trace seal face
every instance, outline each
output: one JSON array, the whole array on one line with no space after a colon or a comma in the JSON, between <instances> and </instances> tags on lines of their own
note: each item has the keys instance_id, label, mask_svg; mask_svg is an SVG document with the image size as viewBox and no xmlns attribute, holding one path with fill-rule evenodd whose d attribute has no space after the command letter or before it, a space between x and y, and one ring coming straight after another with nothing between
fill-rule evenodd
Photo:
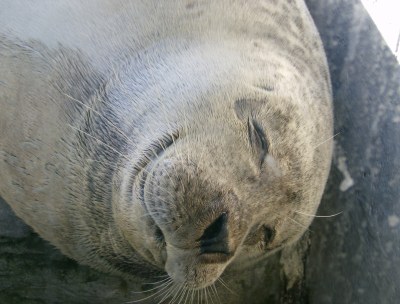
<instances>
[{"instance_id":1,"label":"seal face","mask_svg":"<svg viewBox=\"0 0 400 304\"><path fill-rule=\"evenodd\" d=\"M196 1L169 1L159 5L154 1L103 1L83 4L72 1L43 3L33 11L17 1L0 4L0 100L1 104L0 123L0 194L23 220L68 256L100 270L130 276L147 276L165 270L175 283L193 289L203 288L214 283L228 265L234 266L264 257L301 236L312 220L303 214L316 214L330 166L332 143L332 110L328 69L319 37L303 1ZM68 19L48 19L59 15L67 7ZM56 27L48 27L50 20L60 20Z\"/></svg>"}]
</instances>

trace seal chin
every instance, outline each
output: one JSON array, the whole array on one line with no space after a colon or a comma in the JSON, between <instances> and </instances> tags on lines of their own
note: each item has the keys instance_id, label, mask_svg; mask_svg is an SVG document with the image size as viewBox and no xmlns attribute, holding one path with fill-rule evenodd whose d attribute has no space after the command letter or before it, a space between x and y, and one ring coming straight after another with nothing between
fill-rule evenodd
<instances>
[{"instance_id":1,"label":"seal chin","mask_svg":"<svg viewBox=\"0 0 400 304\"><path fill-rule=\"evenodd\" d=\"M221 275L232 259L227 259L212 263L205 261L202 256L196 248L188 249L178 248L170 244L166 244L167 260L165 266L166 271L173 281L177 284L182 284L186 287L192 289L202 289L215 283Z\"/></svg>"}]
</instances>

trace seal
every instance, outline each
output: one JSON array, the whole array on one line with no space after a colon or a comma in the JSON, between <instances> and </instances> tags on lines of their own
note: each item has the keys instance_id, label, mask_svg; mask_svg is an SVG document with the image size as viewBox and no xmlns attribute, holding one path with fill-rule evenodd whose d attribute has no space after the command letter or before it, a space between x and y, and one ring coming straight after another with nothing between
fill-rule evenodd
<instances>
[{"instance_id":1,"label":"seal","mask_svg":"<svg viewBox=\"0 0 400 304\"><path fill-rule=\"evenodd\" d=\"M303 1L154 1L43 1L33 6L23 1L7 0L0 3L0 194L20 218L69 257L99 270L129 277L151 276L159 272L167 272L170 285L195 290L212 285L226 268L252 263L297 240L308 227L319 204L330 167L332 144L332 110L329 74L320 38Z\"/></svg>"}]
</instances>

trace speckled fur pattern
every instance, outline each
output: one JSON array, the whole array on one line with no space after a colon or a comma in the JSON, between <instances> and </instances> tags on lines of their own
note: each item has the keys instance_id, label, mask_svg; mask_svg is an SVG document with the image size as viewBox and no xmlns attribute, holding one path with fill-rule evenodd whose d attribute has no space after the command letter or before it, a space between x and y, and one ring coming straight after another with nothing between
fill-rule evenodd
<instances>
[{"instance_id":1,"label":"speckled fur pattern","mask_svg":"<svg viewBox=\"0 0 400 304\"><path fill-rule=\"evenodd\" d=\"M298 239L308 227L319 204L330 167L332 144L332 122L331 93L327 64L320 39L305 5L301 0L283 1L180 1L74 1L42 1L34 4L5 0L0 6L0 194L18 215L38 233L68 256L102 271L127 276L150 276L166 271L173 283L197 290L214 283L228 265L233 266L254 261ZM206 229L223 214L226 218L223 243L215 253L202 253L201 241Z\"/></svg>"}]
</instances>

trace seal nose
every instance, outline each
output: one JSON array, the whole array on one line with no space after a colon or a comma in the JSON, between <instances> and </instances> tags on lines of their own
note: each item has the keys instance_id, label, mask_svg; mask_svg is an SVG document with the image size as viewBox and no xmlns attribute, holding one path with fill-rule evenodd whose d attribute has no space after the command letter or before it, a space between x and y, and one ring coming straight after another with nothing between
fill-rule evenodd
<instances>
[{"instance_id":1,"label":"seal nose","mask_svg":"<svg viewBox=\"0 0 400 304\"><path fill-rule=\"evenodd\" d=\"M214 253L218 253L229 254L228 233L228 229L227 225L228 219L228 213L224 212L213 222L206 228L203 234L199 240L200 242L200 250L201 254Z\"/></svg>"}]
</instances>

